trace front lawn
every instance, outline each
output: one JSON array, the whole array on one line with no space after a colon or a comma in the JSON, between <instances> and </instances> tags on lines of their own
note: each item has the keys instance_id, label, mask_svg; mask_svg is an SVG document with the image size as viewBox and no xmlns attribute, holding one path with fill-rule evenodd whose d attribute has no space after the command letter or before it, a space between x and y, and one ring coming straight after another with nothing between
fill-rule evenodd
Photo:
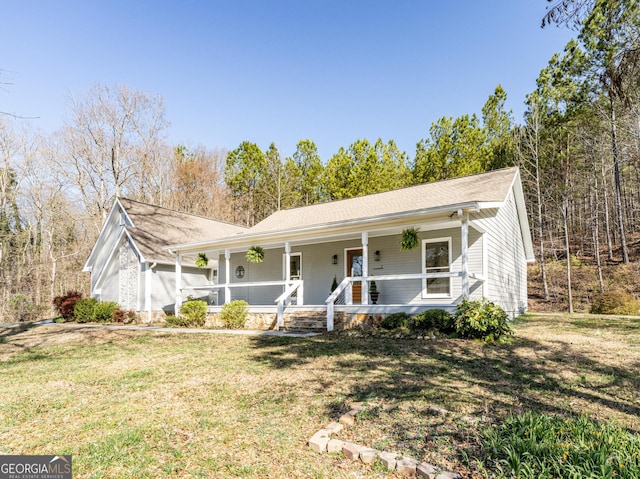
<instances>
[{"instance_id":1,"label":"front lawn","mask_svg":"<svg viewBox=\"0 0 640 479\"><path fill-rule=\"evenodd\" d=\"M322 455L311 452L305 443L314 432L341 415L354 400L369 405L354 427L340 434L340 438L428 461L440 467L458 470L466 477L485 477L489 473L472 458L480 455L479 432L501 424L511 415L527 411L570 419L582 415L640 433L640 319L558 315L529 317L515 325L515 337L506 343L493 345L452 339L402 340L327 335L308 339L63 328L43 325L26 331L0 330L0 454L73 454L75 478L311 477L316 478L389 477L379 467L352 463L338 455ZM382 408L390 403L397 407L389 412Z\"/></svg>"}]
</instances>

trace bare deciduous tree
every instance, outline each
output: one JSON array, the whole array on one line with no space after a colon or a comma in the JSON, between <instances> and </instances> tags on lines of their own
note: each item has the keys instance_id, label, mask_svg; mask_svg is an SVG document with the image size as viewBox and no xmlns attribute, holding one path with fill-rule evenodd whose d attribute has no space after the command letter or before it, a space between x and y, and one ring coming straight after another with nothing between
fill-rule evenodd
<instances>
[{"instance_id":1,"label":"bare deciduous tree","mask_svg":"<svg viewBox=\"0 0 640 479\"><path fill-rule=\"evenodd\" d=\"M145 92L133 90L123 85L113 88L102 85L95 85L85 97L70 99L70 116L64 129L62 141L66 152L60 168L73 183L86 209L95 220L95 227L99 228L110 208L114 197L125 193L146 196L145 190L152 172L163 160L163 133L167 125L164 115L164 103L160 97L149 97Z\"/></svg>"}]
</instances>

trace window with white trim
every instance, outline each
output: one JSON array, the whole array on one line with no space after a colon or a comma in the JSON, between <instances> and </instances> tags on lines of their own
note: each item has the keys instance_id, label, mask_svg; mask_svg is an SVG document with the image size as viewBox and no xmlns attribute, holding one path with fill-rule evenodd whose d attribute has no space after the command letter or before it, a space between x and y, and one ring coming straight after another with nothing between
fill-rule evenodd
<instances>
[{"instance_id":1,"label":"window with white trim","mask_svg":"<svg viewBox=\"0 0 640 479\"><path fill-rule=\"evenodd\" d=\"M452 255L451 250L451 237L443 238L427 239L422 241L422 269L423 273L449 273L451 270ZM423 297L427 298L447 298L451 296L451 278L446 277L442 278L428 278L423 280Z\"/></svg>"}]
</instances>

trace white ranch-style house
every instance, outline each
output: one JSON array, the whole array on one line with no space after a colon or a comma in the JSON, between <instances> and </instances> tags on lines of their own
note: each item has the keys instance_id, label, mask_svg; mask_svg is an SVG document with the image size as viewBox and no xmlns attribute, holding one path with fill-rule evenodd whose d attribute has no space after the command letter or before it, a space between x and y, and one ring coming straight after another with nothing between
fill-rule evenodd
<instances>
[{"instance_id":1,"label":"white ranch-style house","mask_svg":"<svg viewBox=\"0 0 640 479\"><path fill-rule=\"evenodd\" d=\"M424 184L392 191L276 212L251 228L211 225L209 229L182 232L183 241L169 241L168 249L174 256L174 281L166 277L157 287L165 290L172 282L175 296L172 302L177 310L188 295L206 297L211 313L219 312L223 304L236 299L247 300L251 313L272 314L276 327L283 328L287 315L314 313L321 315L327 330L334 330L335 319L363 315L382 315L403 311L411 314L432 308L452 310L465 298L474 299L486 298L498 304L514 317L527 309L527 262L534 262L534 255L519 171L516 167L466 177ZM202 253L212 260L211 272L194 279L193 258ZM418 243L415 249L403 251L399 245L406 229L418 229ZM253 246L264 249L264 260L259 263L248 262L246 254ZM138 305L153 306L153 301L138 301ZM374 282L378 294L369 294ZM96 280L99 290L104 290L105 286ZM332 291L334 279L338 286Z\"/></svg>"}]
</instances>

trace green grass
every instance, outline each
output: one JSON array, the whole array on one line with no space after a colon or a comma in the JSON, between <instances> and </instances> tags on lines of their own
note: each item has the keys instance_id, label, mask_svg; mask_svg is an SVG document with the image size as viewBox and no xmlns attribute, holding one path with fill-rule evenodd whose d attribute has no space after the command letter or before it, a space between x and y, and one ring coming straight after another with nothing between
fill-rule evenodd
<instances>
[{"instance_id":1,"label":"green grass","mask_svg":"<svg viewBox=\"0 0 640 479\"><path fill-rule=\"evenodd\" d=\"M420 341L326 335L307 340L290 338L149 333L142 331L79 330L45 326L0 335L0 454L73 454L75 478L252 477L380 477L377 468L347 461L340 455L321 455L310 452L305 442L316 431L348 410L353 400L369 405L355 427L342 432L340 438L435 463L438 467L459 470L471 477L488 477L496 462L478 463L470 458L482 457L481 438L487 427L496 427L525 412L571 420L584 415L599 423L617 425L638 435L640 347L633 332L639 320L620 317L599 327L600 316L530 316L514 325L515 336L506 343L495 344L449 339ZM389 402L399 406L390 412L381 407ZM432 405L448 410L445 415L434 413Z\"/></svg>"}]
</instances>

